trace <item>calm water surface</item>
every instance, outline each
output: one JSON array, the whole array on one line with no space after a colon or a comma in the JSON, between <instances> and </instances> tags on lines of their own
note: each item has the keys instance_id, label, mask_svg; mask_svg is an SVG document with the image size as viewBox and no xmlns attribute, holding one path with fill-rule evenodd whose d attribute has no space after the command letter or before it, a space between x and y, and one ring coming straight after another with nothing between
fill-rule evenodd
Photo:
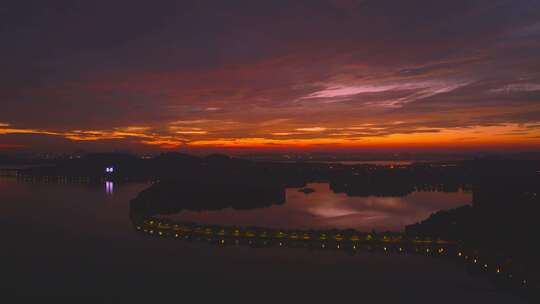
<instances>
[{"instance_id":1,"label":"calm water surface","mask_svg":"<svg viewBox=\"0 0 540 304\"><path fill-rule=\"evenodd\" d=\"M215 247L204 243L155 238L136 233L129 218L129 201L149 184L106 184L94 185L27 183L10 178L0 178L0 235L2 242L0 253L0 291L4 297L10 295L113 295L138 299L141 295L154 299L163 296L185 301L189 295L203 301L209 298L224 299L234 297L235 301L250 302L262 296L267 300L335 301L359 297L363 300L373 300L379 303L432 303L436 297L438 303L457 303L466 299L478 303L520 303L517 299L497 293L485 278L467 274L465 270L446 260L413 255L407 256L363 253L348 255L342 252L281 248L256 249L242 246ZM273 216L260 216L260 225L276 223L275 218L291 213L282 223L291 223L301 219L308 225L331 226L376 224L385 227L389 217L395 219L397 228L436 209L468 202L468 194L450 194L445 202L436 201L437 195L432 193L417 193L404 198L350 198L332 193L325 184L314 184L316 192L308 195L289 188L286 205L268 209ZM245 215L231 217L237 220L252 220L260 215L249 210ZM195 215L210 221L217 218L218 214Z\"/></svg>"},{"instance_id":2,"label":"calm water surface","mask_svg":"<svg viewBox=\"0 0 540 304\"><path fill-rule=\"evenodd\" d=\"M342 193L333 193L328 183L313 183L306 186L316 191L309 194L298 192L299 188L287 188L286 193L286 204L251 210L239 210L228 209L217 211L207 211L203 212L187 211L177 214L174 218L179 220L213 224L251 226L259 226L273 228L325 229L326 228L353 228L363 231L375 230L380 231L402 231L406 225L415 223L428 217L431 213L441 210L450 209L470 203L473 195L469 192L415 192L404 197L352 197Z\"/></svg>"}]
</instances>

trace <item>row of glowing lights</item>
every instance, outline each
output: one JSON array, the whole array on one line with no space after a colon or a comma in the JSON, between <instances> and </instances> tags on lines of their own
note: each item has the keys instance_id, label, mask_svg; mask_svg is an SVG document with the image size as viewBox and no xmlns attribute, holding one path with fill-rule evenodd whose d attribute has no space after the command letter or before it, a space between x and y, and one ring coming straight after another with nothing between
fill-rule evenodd
<instances>
[{"instance_id":1,"label":"row of glowing lights","mask_svg":"<svg viewBox=\"0 0 540 304\"><path fill-rule=\"evenodd\" d=\"M309 240L315 238L308 233L296 232L290 233L288 234L280 231L275 233L274 238L281 238L300 239ZM346 240L345 236L338 234L329 237L326 233L321 233L318 238L321 240L327 240L331 238L337 241L341 241ZM248 231L242 232L239 230L234 230L230 236L241 237L243 233L247 237L257 237L256 233ZM199 228L191 229L184 231L186 232L193 232L210 235L214 234L210 229L211 228L203 229ZM381 240L384 242L402 242L402 236L397 237L393 236L389 237L384 235ZM413 243L431 243L435 242L440 243L449 243L441 240L434 241L430 240L418 240L412 240ZM362 241L361 237L357 235L354 235L349 238L350 241ZM159 223L157 228L170 229L169 225L162 225ZM373 236L367 235L364 240L370 241L374 240ZM269 236L267 232L262 232L258 237L267 237ZM225 235L224 229L221 231L215 233L218 235ZM174 230L181 228L185 229L187 228L176 225ZM141 230L141 226L137 226L137 230ZM153 221L149 221L150 225L153 225Z\"/></svg>"},{"instance_id":2,"label":"row of glowing lights","mask_svg":"<svg viewBox=\"0 0 540 304\"><path fill-rule=\"evenodd\" d=\"M468 260L469 256L461 252L457 252L457 256ZM445 248L439 248L433 252L440 254L445 254ZM502 273L501 267L496 267L494 271L498 274ZM478 258L473 258L473 263L476 264L480 264L480 263ZM144 229L143 231L154 235L154 230L148 230ZM433 251L429 248L425 248L425 253L429 254ZM527 285L527 280L524 279L520 282L524 285ZM389 247L383 247L384 252L389 252ZM404 248L400 247L399 246L398 251L401 252L405 252ZM165 234L161 231L157 231L159 236L163 236ZM218 242L222 245L225 244L225 240L222 239ZM321 246L322 249L326 249L327 245L323 243ZM340 244L336 244L336 249L340 249L342 248ZM486 270L488 270L488 264L484 264L483 267ZM179 238L180 236L177 232L174 236L175 238ZM281 247L284 245L281 241L277 244ZM513 275L508 273L508 278L512 279ZM357 246L353 244L353 250L357 250ZM235 244L239 244L239 240L235 240ZM137 225L137 229L139 230L143 229ZM420 252L417 248L415 252ZM185 238L189 237L186 234ZM248 242L251 244L251 241Z\"/></svg>"},{"instance_id":3,"label":"row of glowing lights","mask_svg":"<svg viewBox=\"0 0 540 304\"><path fill-rule=\"evenodd\" d=\"M469 258L472 258L472 262L475 264L481 264L478 258L473 258L468 256L461 252L458 252L456 256L461 257L466 260L469 260ZM498 267L495 267L495 273L500 274L503 272L500 266L496 266ZM489 269L489 265L485 263L484 262L483 267L486 271L487 270ZM524 285L526 285L528 280L524 279L520 282ZM508 274L508 278L511 279L513 279L513 275L512 274Z\"/></svg>"},{"instance_id":4,"label":"row of glowing lights","mask_svg":"<svg viewBox=\"0 0 540 304\"><path fill-rule=\"evenodd\" d=\"M154 222L154 220L149 220L144 223L149 226L153 226L156 224L157 228L166 230L170 229L175 230L184 230L184 232L193 232L210 235L215 234L224 236L226 233L224 228L219 232L215 232L210 228L204 229L200 227L193 228L185 227L175 224L173 228L170 224L164 224L160 222ZM274 233L274 237L278 238L303 239L308 240L314 238L310 232L305 232L301 231L295 232L289 232L277 231L272 233ZM414 243L430 243L449 244L450 242L443 240L433 240L429 238L423 239L417 238L411 241ZM239 237L243 234L247 237L257 237L256 232L250 231L242 231L236 229L232 232L232 236ZM402 235L395 235L391 236L383 235L381 239L384 242L402 242ZM345 240L345 236L340 233L338 233L330 237L337 241L341 241ZM362 241L361 236L353 235L349 237L349 241ZM319 240L327 240L329 237L326 233L319 233ZM374 238L370 233L364 238L368 241L374 240ZM268 237L268 232L264 231L258 237ZM136 229L141 229L138 225Z\"/></svg>"},{"instance_id":5,"label":"row of glowing lights","mask_svg":"<svg viewBox=\"0 0 540 304\"><path fill-rule=\"evenodd\" d=\"M152 234L156 231L152 230L142 229L141 227L137 226L137 230L141 230L146 233ZM436 252L440 253L438 254L442 254L446 251L443 248L439 248ZM167 234L162 231L157 231L159 236L163 236ZM175 232L174 237L179 239L180 235L180 234ZM389 248L387 247L383 247L384 252L389 252ZM405 250L404 248L400 247L398 249L399 252L404 252ZM323 243L322 245L321 243L321 248L327 248L327 245ZM337 244L335 248L340 249L342 248L340 244ZM221 244L225 244L225 240L221 239L219 243ZM426 249L426 253L430 253L431 252L430 248ZM358 246L355 245L354 244L352 248L356 250ZM279 246L283 246L283 242L278 242ZM236 244L240 242L237 240L235 240ZM183 237L188 238L188 234ZM251 245L251 240L250 243Z\"/></svg>"}]
</instances>

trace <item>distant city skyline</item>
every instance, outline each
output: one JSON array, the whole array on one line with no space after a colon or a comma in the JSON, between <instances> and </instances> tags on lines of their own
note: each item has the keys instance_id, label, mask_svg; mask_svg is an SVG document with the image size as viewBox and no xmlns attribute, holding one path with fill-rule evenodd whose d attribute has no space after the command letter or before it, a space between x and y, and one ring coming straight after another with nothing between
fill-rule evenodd
<instances>
[{"instance_id":1,"label":"distant city skyline","mask_svg":"<svg viewBox=\"0 0 540 304\"><path fill-rule=\"evenodd\" d=\"M540 0L455 0L449 1L331 0L323 1L147 1L64 1L27 3L10 1L0 7L0 30L4 43L0 52L0 154L27 151L45 152L100 151L130 151L140 153L164 151L180 151L189 153L271 151L378 152L407 152L540 151Z\"/></svg>"}]
</instances>

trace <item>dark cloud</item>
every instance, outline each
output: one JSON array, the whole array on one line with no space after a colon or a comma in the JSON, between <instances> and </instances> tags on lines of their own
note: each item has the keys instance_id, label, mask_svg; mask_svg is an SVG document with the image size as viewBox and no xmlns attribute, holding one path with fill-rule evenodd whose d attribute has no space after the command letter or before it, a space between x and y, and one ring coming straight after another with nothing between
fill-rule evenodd
<instances>
[{"instance_id":1,"label":"dark cloud","mask_svg":"<svg viewBox=\"0 0 540 304\"><path fill-rule=\"evenodd\" d=\"M232 141L288 138L293 139L346 138L352 142L362 137L386 137L398 134L410 134L459 132L464 128L507 126L509 134L536 132L537 128L528 127L540 121L540 42L540 2L532 0L463 0L443 1L345 0L311 1L300 1L140 1L9 1L0 8L0 32L4 40L0 58L0 133L12 134L25 129L47 133L69 134L74 130L98 131L108 136L120 128L143 126L147 136L178 143L201 141ZM177 120L191 121L206 120L207 124L187 127L200 129L177 134L169 126ZM102 139L109 145L129 145L143 138ZM372 124L372 130L346 130L363 124ZM320 132L297 132L307 128L325 128ZM265 121L281 121L277 124L260 124ZM0 135L0 143L5 145L5 136ZM47 146L42 142L32 142L36 146Z\"/></svg>"}]
</instances>

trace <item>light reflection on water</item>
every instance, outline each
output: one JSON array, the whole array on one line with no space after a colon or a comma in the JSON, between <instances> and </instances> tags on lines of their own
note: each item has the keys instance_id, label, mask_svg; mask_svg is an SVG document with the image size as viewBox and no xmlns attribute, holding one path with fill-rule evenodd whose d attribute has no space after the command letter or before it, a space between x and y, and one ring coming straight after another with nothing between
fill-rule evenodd
<instances>
[{"instance_id":1,"label":"light reflection on water","mask_svg":"<svg viewBox=\"0 0 540 304\"><path fill-rule=\"evenodd\" d=\"M334 228L353 228L364 231L376 230L381 231L402 231L405 226L425 219L432 213L440 210L449 209L468 204L472 201L472 194L468 192L415 192L403 197L351 197L341 193L334 193L327 183L312 183L307 186L314 189L313 193L307 194L299 192L299 188L287 188L286 193L286 203L282 205L274 205L270 207L250 210L240 210L226 209L218 211L184 211L169 218L182 221L191 221L208 224L251 226L260 226L272 228L297 228L301 229Z\"/></svg>"},{"instance_id":2,"label":"light reflection on water","mask_svg":"<svg viewBox=\"0 0 540 304\"><path fill-rule=\"evenodd\" d=\"M239 210L227 209L216 211L185 211L166 217L182 221L190 221L206 224L253 226L273 228L322 229L333 228L347 229L352 228L364 231L401 231L407 225L426 219L430 214L440 210L445 210L471 203L472 197L471 192L415 192L403 197L352 197L342 193L334 193L327 183L313 183L307 185L316 191L309 194L298 192L299 188L286 188L286 204L250 210ZM7 201L19 201L18 204L3 204L0 209L10 209L28 212L27 205L31 203L37 214L49 214L50 218L63 218L69 216L63 222L77 221L74 212L79 213L84 217L88 214L94 214L102 219L110 218L110 225L115 226L126 220L129 213L129 200L135 197L138 192L150 185L143 183L134 183L118 185L110 180L100 185L78 184L51 184L19 182L11 178L1 178L0 183L0 194ZM62 214L67 206L71 212L66 215ZM117 220L113 219L113 214L118 214ZM47 204L37 203L44 200ZM10 216L8 211L5 215Z\"/></svg>"},{"instance_id":3,"label":"light reflection on water","mask_svg":"<svg viewBox=\"0 0 540 304\"><path fill-rule=\"evenodd\" d=\"M114 195L108 194L107 186L102 184L80 184L19 182L14 178L0 178L0 232L6 248L0 251L0 260L9 262L1 269L7 279L2 287L26 295L87 295L115 294L122 295L147 293L153 297L165 291L172 291L178 297L178 286L187 286L185 290L199 290L201 285L210 290L219 287L241 292L242 297L255 286L294 286L294 292L299 286L309 290L324 290L337 296L349 291L356 293L360 283L367 291L373 291L371 295L361 294L365 298L372 296L379 304L381 292L389 287L387 279L391 277L396 295L411 292L429 300L444 294L453 296L456 303L459 299L470 298L472 289L479 303L516 303L515 299L500 298L483 279L470 277L450 263L446 264L419 256L346 255L341 252L316 252L273 248L262 250L230 246L217 249L203 244L145 237L135 232L129 216L129 201L151 184L147 183L112 184ZM321 225L354 223L360 227L360 219L368 225L393 219L397 222L416 219L434 210L442 209L468 202L471 194L463 193L416 193L404 198L352 198L342 194L334 194L326 184L310 184L317 192L307 195L294 189L287 189L287 201L285 205L257 210L234 212L229 210L197 214L203 220L219 219L218 215L230 215L220 219L232 222L248 219L259 226L286 224ZM252 285L239 291L238 286Z\"/></svg>"},{"instance_id":4,"label":"light reflection on water","mask_svg":"<svg viewBox=\"0 0 540 304\"><path fill-rule=\"evenodd\" d=\"M114 193L114 182L112 181L105 181L105 190L106 194L111 195Z\"/></svg>"}]
</instances>

